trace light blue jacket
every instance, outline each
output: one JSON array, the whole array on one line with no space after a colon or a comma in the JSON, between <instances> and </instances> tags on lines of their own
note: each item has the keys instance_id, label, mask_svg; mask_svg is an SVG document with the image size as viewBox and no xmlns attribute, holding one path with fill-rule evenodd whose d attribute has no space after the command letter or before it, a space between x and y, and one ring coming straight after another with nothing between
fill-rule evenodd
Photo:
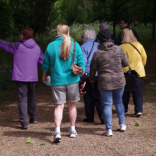
<instances>
[{"instance_id":1,"label":"light blue jacket","mask_svg":"<svg viewBox=\"0 0 156 156\"><path fill-rule=\"evenodd\" d=\"M42 71L46 73L49 69L50 67L51 83L53 85L64 85L76 83L80 81L80 77L78 74L77 76L72 73L72 62L74 47L74 41L71 37L72 42L71 44L71 48L72 52L71 52L68 60L60 60L60 50L62 42L64 37L56 37L55 40L48 45L46 50L44 54L44 59L42 67ZM75 64L81 67L82 67L82 71L85 71L84 59L83 56L82 51L78 43L76 42L75 41L76 45L75 60Z\"/></svg>"},{"instance_id":2,"label":"light blue jacket","mask_svg":"<svg viewBox=\"0 0 156 156\"><path fill-rule=\"evenodd\" d=\"M92 58L94 54L98 49L98 43L91 39L92 40L88 40L84 42L81 46L82 51L84 59L85 59L85 72L89 73L90 71L90 65ZM91 49L93 45L94 42L94 46L92 50L92 52ZM97 71L95 76L99 75L98 74ZM89 54L90 53L89 59L88 56ZM88 59L87 61L87 57ZM91 51L91 54L90 52Z\"/></svg>"}]
</instances>

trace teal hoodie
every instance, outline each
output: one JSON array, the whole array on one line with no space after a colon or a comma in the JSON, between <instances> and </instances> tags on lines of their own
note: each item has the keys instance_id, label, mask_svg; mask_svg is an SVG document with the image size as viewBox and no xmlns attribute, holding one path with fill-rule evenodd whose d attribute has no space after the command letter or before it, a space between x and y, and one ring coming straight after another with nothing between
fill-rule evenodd
<instances>
[{"instance_id":1,"label":"teal hoodie","mask_svg":"<svg viewBox=\"0 0 156 156\"><path fill-rule=\"evenodd\" d=\"M71 52L68 60L60 60L60 50L62 42L64 37L56 37L53 42L49 43L46 50L44 54L44 59L42 67L42 71L46 73L49 69L50 67L51 83L53 85L64 85L76 83L80 81L80 76L78 75L74 75L72 72L72 62L74 47L74 41L71 37L72 44L71 42L71 48L72 52ZM75 61L75 64L81 67L82 67L82 71L85 71L85 67L83 55L80 46L76 41Z\"/></svg>"}]
</instances>

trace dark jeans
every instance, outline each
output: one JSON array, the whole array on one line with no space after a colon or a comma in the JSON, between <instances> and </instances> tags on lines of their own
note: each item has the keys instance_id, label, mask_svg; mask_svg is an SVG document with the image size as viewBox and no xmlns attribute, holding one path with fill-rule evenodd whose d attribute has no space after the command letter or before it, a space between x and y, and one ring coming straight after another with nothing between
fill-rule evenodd
<instances>
[{"instance_id":1,"label":"dark jeans","mask_svg":"<svg viewBox=\"0 0 156 156\"><path fill-rule=\"evenodd\" d=\"M21 125L24 127L28 125L29 121L27 113L27 109L29 115L32 119L32 120L36 121L38 120L37 115L37 110L35 97L34 93L35 95L35 82L25 82L17 81L16 83L17 87L18 99L19 113Z\"/></svg>"},{"instance_id":2,"label":"dark jeans","mask_svg":"<svg viewBox=\"0 0 156 156\"><path fill-rule=\"evenodd\" d=\"M134 111L135 109L135 114L139 112L142 112L143 110L143 98L142 91L142 87L139 87L139 88L131 90L132 96L133 96L133 100L135 108ZM124 91L123 98L123 103L125 108L125 112L129 111L128 110L128 105L130 98L130 91Z\"/></svg>"},{"instance_id":3,"label":"dark jeans","mask_svg":"<svg viewBox=\"0 0 156 156\"><path fill-rule=\"evenodd\" d=\"M94 121L94 115L95 105L98 113L98 115L100 119L103 118L102 115L102 110L101 99L98 87L98 83L97 76L94 83L90 83L89 79L87 79L85 88L83 89L87 92L86 93L84 96L85 110L85 112L87 119Z\"/></svg>"}]
</instances>

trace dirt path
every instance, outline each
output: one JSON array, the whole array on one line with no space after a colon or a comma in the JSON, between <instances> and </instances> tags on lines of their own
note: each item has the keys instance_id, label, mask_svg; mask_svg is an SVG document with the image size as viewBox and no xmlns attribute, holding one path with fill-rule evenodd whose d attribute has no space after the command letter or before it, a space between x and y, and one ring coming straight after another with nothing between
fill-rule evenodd
<instances>
[{"instance_id":1,"label":"dirt path","mask_svg":"<svg viewBox=\"0 0 156 156\"><path fill-rule=\"evenodd\" d=\"M144 109L143 116L139 118L132 117L134 107L133 106L132 98L129 107L130 114L126 116L127 131L123 133L118 130L119 128L117 116L115 112L115 107L113 107L113 116L112 120L113 126L113 137L106 137L101 134L106 126L101 125L96 112L95 115L95 123L84 123L81 121L85 118L84 111L84 107L83 100L77 103L78 116L77 118L76 129L79 135L74 139L69 138L68 133L69 124L67 106L65 106L64 112L64 116L63 121L61 126L62 138L61 143L57 145L53 143L53 138L52 133L54 129L53 115L54 107L52 104L51 93L51 89L40 82L36 85L36 96L38 112L38 118L39 116L38 124L29 124L29 128L27 130L23 130L19 129L20 124L19 121L16 89L10 90L10 94L6 96L0 100L0 156L51 156L56 155L65 156L69 155L72 156L94 156L100 156L104 155L109 156L156 156L156 87L156 45L151 45L145 47L148 56L148 60L146 68L147 77L145 79L145 83L143 87L144 101ZM26 143L27 137L31 137L32 141L34 141L34 144L30 144ZM139 126L135 126L136 121L142 124ZM46 145L39 145L43 143Z\"/></svg>"}]
</instances>

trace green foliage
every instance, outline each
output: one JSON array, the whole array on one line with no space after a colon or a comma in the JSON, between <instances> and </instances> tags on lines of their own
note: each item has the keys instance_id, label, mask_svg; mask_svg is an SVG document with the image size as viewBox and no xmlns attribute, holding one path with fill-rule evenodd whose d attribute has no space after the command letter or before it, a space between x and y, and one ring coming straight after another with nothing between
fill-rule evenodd
<instances>
[{"instance_id":1,"label":"green foliage","mask_svg":"<svg viewBox=\"0 0 156 156\"><path fill-rule=\"evenodd\" d=\"M115 27L120 20L123 16L130 19L130 23L136 25L142 22L146 25L154 20L153 13L154 8L155 0L137 0L139 1L131 0L45 0L26 0L28 1L22 0L0 0L0 15L1 13L0 19L1 23L0 28L0 38L4 38L13 34L17 34L19 35L21 28L26 27L32 27L35 33L44 33L50 28L54 28L60 23L65 23L71 26L75 23L79 23L82 24L87 23L91 23L95 21L103 21L112 22L113 28L113 34L116 34Z\"/></svg>"},{"instance_id":2,"label":"green foliage","mask_svg":"<svg viewBox=\"0 0 156 156\"><path fill-rule=\"evenodd\" d=\"M12 60L13 62L13 58L12 54L6 52L0 49L0 90L3 90L1 89L5 90L10 88L14 88L16 85L16 83L12 81L11 82L11 78L10 67L11 67L13 63ZM10 37L6 39L9 41L14 42L19 40L19 37L15 36L16 37L10 36Z\"/></svg>"},{"instance_id":3,"label":"green foliage","mask_svg":"<svg viewBox=\"0 0 156 156\"><path fill-rule=\"evenodd\" d=\"M10 5L7 3L1 0L0 1L0 22L1 20L0 29L0 37L3 38L7 37L14 33L15 31L13 19L12 17L13 11Z\"/></svg>"},{"instance_id":4,"label":"green foliage","mask_svg":"<svg viewBox=\"0 0 156 156\"><path fill-rule=\"evenodd\" d=\"M66 24L71 25L75 22L76 23L84 23L85 21L86 16L85 7L85 1L83 0L57 0L54 4L53 10L54 8L55 12L55 16L58 17L54 19L57 19L53 22L55 22L55 25L54 25L52 21L52 25L54 26L59 25L57 24L60 23L68 23Z\"/></svg>"},{"instance_id":5,"label":"green foliage","mask_svg":"<svg viewBox=\"0 0 156 156\"><path fill-rule=\"evenodd\" d=\"M16 83L11 81L11 78L10 67L12 64L12 55L2 50L0 50L0 90L4 90L15 87L16 85ZM81 24L75 23L70 26L70 36L81 45L82 45L82 41L81 36L82 35L84 30L87 29L94 29L98 34L99 30L99 21L96 21L96 22L85 24ZM55 38L56 33L55 32L56 28L52 27L48 27L46 32L44 33L39 33L35 35L35 40L42 50L44 52L48 44L54 40ZM152 26L153 25L149 24L146 26L143 25L145 24L140 24L137 26L130 26L135 29L138 34L140 41L143 45L150 44L154 42L154 41L152 38ZM17 36L11 36L6 40L9 41L14 42L19 40L19 37ZM116 38L118 38L118 36L121 30L119 26L116 26ZM39 80L41 80L42 76L42 71L41 66L38 70ZM111 31L112 34L113 30L112 22L108 22L109 24L109 28Z\"/></svg>"},{"instance_id":6,"label":"green foliage","mask_svg":"<svg viewBox=\"0 0 156 156\"><path fill-rule=\"evenodd\" d=\"M141 124L141 122L137 122L136 121L135 126L140 126Z\"/></svg>"},{"instance_id":7,"label":"green foliage","mask_svg":"<svg viewBox=\"0 0 156 156\"><path fill-rule=\"evenodd\" d=\"M26 142L31 144L36 143L30 139L32 138L30 137L28 137L26 141Z\"/></svg>"},{"instance_id":8,"label":"green foliage","mask_svg":"<svg viewBox=\"0 0 156 156\"><path fill-rule=\"evenodd\" d=\"M18 30L19 30L24 27L29 27L33 28L34 32L43 32L45 31L47 26L52 22L50 21L53 13L52 9L53 3L56 1L54 0L32 0L26 0L28 1L22 0L10 0L10 5L13 6L14 12L13 16L15 24L18 28Z\"/></svg>"}]
</instances>

